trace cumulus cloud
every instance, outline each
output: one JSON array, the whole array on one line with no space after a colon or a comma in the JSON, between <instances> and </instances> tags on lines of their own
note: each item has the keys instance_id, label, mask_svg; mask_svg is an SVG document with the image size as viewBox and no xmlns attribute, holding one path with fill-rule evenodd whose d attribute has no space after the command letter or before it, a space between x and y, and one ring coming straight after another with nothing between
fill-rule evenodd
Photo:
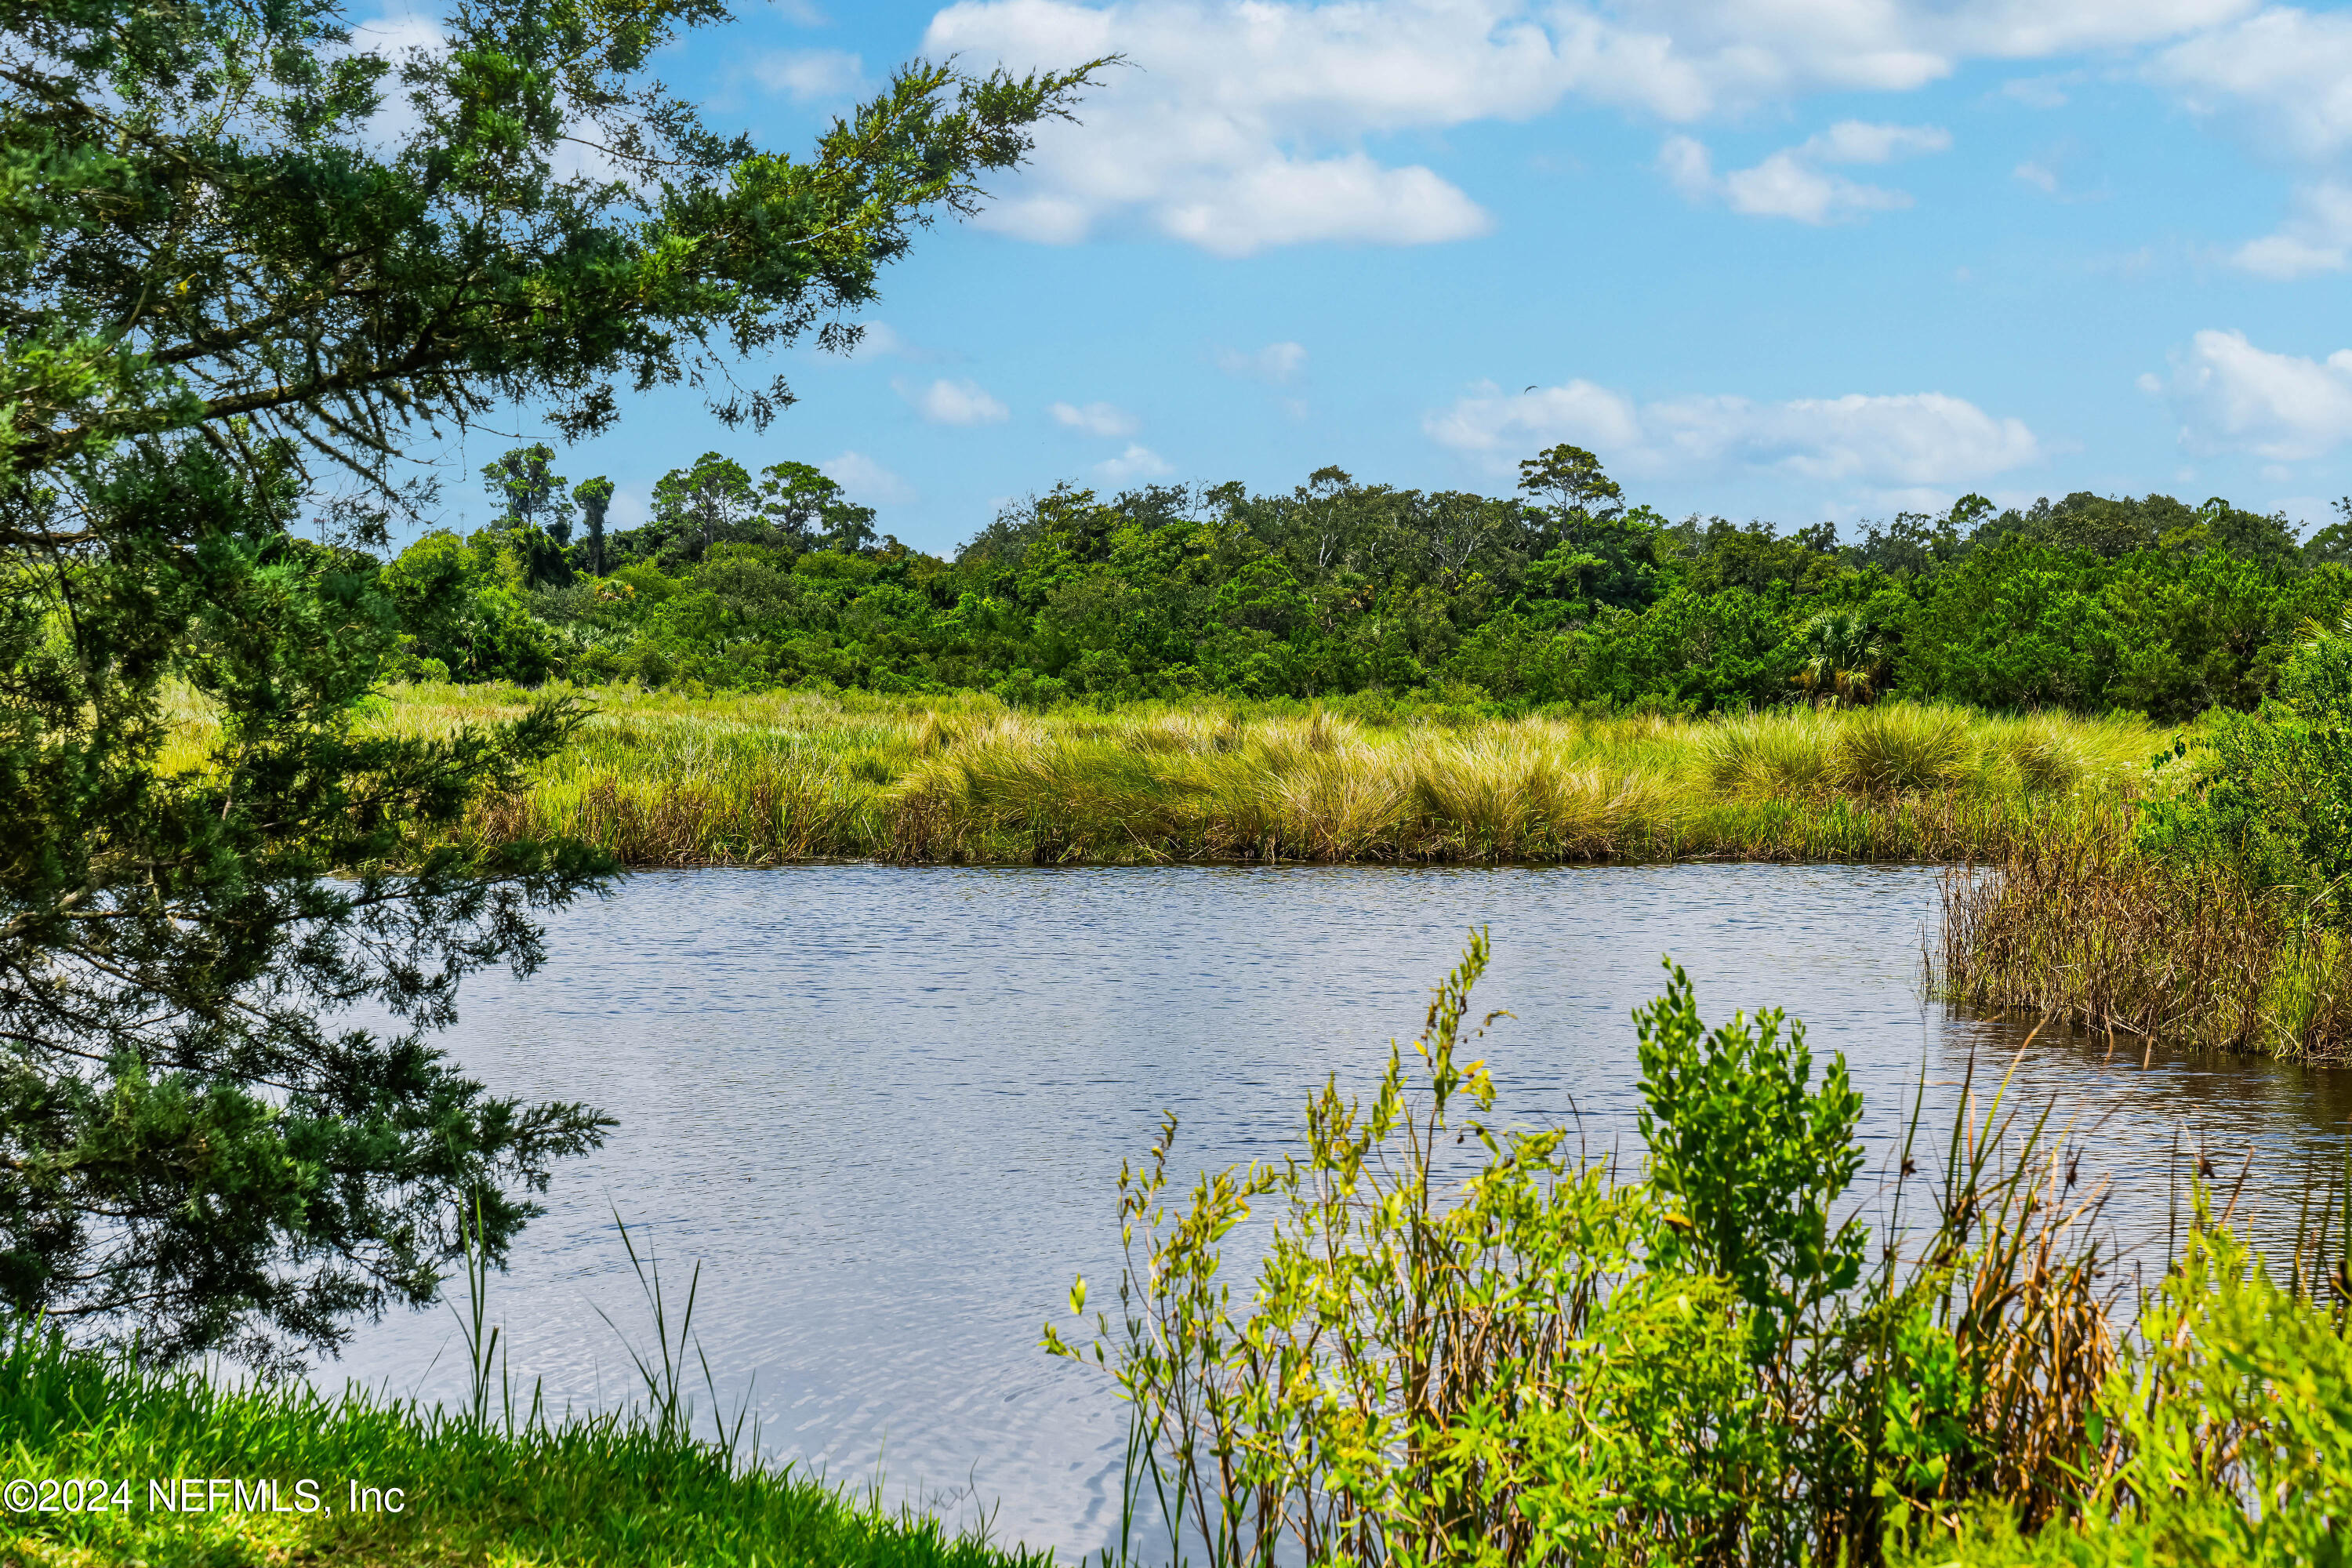
<instances>
[{"instance_id":1,"label":"cumulus cloud","mask_svg":"<svg viewBox=\"0 0 2352 1568\"><path fill-rule=\"evenodd\" d=\"M1297 342L1274 342L1250 353L1222 347L1216 352L1216 362L1220 369L1229 374L1276 385L1289 384L1303 370L1308 356L1306 349Z\"/></svg>"},{"instance_id":2,"label":"cumulus cloud","mask_svg":"<svg viewBox=\"0 0 2352 1568\"><path fill-rule=\"evenodd\" d=\"M2176 90L2193 113L2231 121L2270 149L2305 159L2327 159L2352 146L2352 16L2340 12L2313 13L2274 5L2233 25L2200 34L2161 52L2147 67L2153 79Z\"/></svg>"},{"instance_id":3,"label":"cumulus cloud","mask_svg":"<svg viewBox=\"0 0 2352 1568\"><path fill-rule=\"evenodd\" d=\"M1095 465L1095 472L1105 480L1116 483L1142 479L1163 477L1172 471L1169 464L1151 449L1130 443L1120 456Z\"/></svg>"},{"instance_id":4,"label":"cumulus cloud","mask_svg":"<svg viewBox=\"0 0 2352 1568\"><path fill-rule=\"evenodd\" d=\"M2260 277L2282 280L2345 269L2352 254L2352 186L2329 174L2352 151L2352 15L2273 5L2226 26L2199 34L2160 52L2145 68L2154 81L2173 90L2191 113L2231 129L2267 153L2311 165L2315 176L2297 189L2292 210L2275 231L2241 245L2228 258L2236 268Z\"/></svg>"},{"instance_id":5,"label":"cumulus cloud","mask_svg":"<svg viewBox=\"0 0 2352 1568\"><path fill-rule=\"evenodd\" d=\"M1134 434L1140 427L1135 415L1106 402L1095 402L1081 406L1066 402L1055 402L1048 410L1057 423L1066 427L1102 437L1123 437Z\"/></svg>"},{"instance_id":6,"label":"cumulus cloud","mask_svg":"<svg viewBox=\"0 0 2352 1568\"><path fill-rule=\"evenodd\" d=\"M2172 356L2170 377L2144 376L2141 386L2168 397L2183 447L2195 454L2239 451L2284 462L2316 458L2352 438L2352 350L2338 350L2322 361L2271 352L2252 346L2242 331L2209 330L2197 332L2186 351Z\"/></svg>"},{"instance_id":7,"label":"cumulus cloud","mask_svg":"<svg viewBox=\"0 0 2352 1568\"><path fill-rule=\"evenodd\" d=\"M860 56L834 48L772 52L755 61L751 68L752 77L772 90L782 92L801 102L835 100L855 95L862 88L865 79Z\"/></svg>"},{"instance_id":8,"label":"cumulus cloud","mask_svg":"<svg viewBox=\"0 0 2352 1568\"><path fill-rule=\"evenodd\" d=\"M1630 475L1755 472L1874 485L1922 487L1973 482L2038 460L2041 444L2021 420L1992 416L1964 399L1935 393L1759 402L1730 395L1694 395L1638 404L1621 393L1580 379L1513 395L1486 382L1423 422L1433 439L1503 472L1527 452L1564 440L1592 448L1612 468Z\"/></svg>"},{"instance_id":9,"label":"cumulus cloud","mask_svg":"<svg viewBox=\"0 0 2352 1568\"><path fill-rule=\"evenodd\" d=\"M817 465L820 471L839 484L854 501L878 506L905 506L917 500L918 493L902 478L875 459L854 450L846 450Z\"/></svg>"},{"instance_id":10,"label":"cumulus cloud","mask_svg":"<svg viewBox=\"0 0 2352 1568\"><path fill-rule=\"evenodd\" d=\"M1364 146L1369 138L1539 116L1570 98L1686 123L1819 90L1906 90L1948 76L1969 58L2033 59L2074 51L2160 43L2244 16L2250 0L1981 0L1960 5L1940 0L960 0L935 14L924 52L1024 69L1120 52L1142 68L1116 70L1087 99L1083 127L1046 127L1033 167L984 217L993 226L1045 242L1073 243L1107 221L1130 221L1225 255L1320 239L1416 245L1484 233L1490 220L1470 195L1428 167L1384 163ZM1775 194L1776 169L1748 183L1757 202L1836 205L1841 197Z\"/></svg>"},{"instance_id":11,"label":"cumulus cloud","mask_svg":"<svg viewBox=\"0 0 2352 1568\"><path fill-rule=\"evenodd\" d=\"M1482 235L1493 227L1490 216L1460 190L1424 167L1384 168L1360 152L1344 156L1308 161L1276 155L1162 206L1159 218L1165 232L1221 256L1242 257L1268 247L1321 240L1351 240L1403 245L1442 242Z\"/></svg>"},{"instance_id":12,"label":"cumulus cloud","mask_svg":"<svg viewBox=\"0 0 2352 1568\"><path fill-rule=\"evenodd\" d=\"M967 426L1004 422L1010 416L1007 406L970 380L955 381L940 378L920 387L896 381L892 385L929 421L951 426Z\"/></svg>"},{"instance_id":13,"label":"cumulus cloud","mask_svg":"<svg viewBox=\"0 0 2352 1568\"><path fill-rule=\"evenodd\" d=\"M2335 180L2322 180L2302 187L2296 194L2295 210L2275 233L2243 244L2231 254L2231 261L2242 269L2267 279L2287 280L2316 273L2344 270L2352 256L2352 186Z\"/></svg>"},{"instance_id":14,"label":"cumulus cloud","mask_svg":"<svg viewBox=\"0 0 2352 1568\"><path fill-rule=\"evenodd\" d=\"M1883 124L1845 121L1794 147L1773 153L1757 165L1717 175L1708 149L1690 136L1670 137L1660 153L1659 167L1677 192L1693 201L1720 200L1734 211L1748 216L1782 217L1816 225L1912 205L1908 194L1856 182L1825 169L1823 165L1883 164L1896 158L1948 150L1950 134L1937 127Z\"/></svg>"}]
</instances>

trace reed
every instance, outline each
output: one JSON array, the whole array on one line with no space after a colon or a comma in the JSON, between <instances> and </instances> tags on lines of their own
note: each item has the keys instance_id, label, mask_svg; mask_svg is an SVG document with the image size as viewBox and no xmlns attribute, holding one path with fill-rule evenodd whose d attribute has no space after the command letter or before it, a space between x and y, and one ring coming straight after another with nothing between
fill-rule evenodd
<instances>
[{"instance_id":1,"label":"reed","mask_svg":"<svg viewBox=\"0 0 2352 1568\"><path fill-rule=\"evenodd\" d=\"M2352 1060L2352 958L2342 934L2317 921L2289 890L2254 887L2221 862L2171 864L2132 847L2128 814L2106 809L2073 821L2036 824L2014 837L1990 865L1948 870L1943 894L1944 917L1929 968L1930 988L1948 1001L1973 1007L2017 1009L2123 1039L2156 1039L2327 1062Z\"/></svg>"},{"instance_id":2,"label":"reed","mask_svg":"<svg viewBox=\"0 0 2352 1568\"><path fill-rule=\"evenodd\" d=\"M522 792L478 803L468 829L478 837L575 836L635 866L759 865L823 858L997 863L1229 861L1538 862L1684 858L1961 860L1995 855L2031 823L2080 819L2132 793L2157 737L2139 721L1996 717L1948 708L1802 710L1704 721L1652 716L1481 718L1443 710L1405 713L1212 701L1031 713L1010 710L983 694L910 699L810 692L698 698L605 687L592 695L597 712L568 750L539 769ZM427 686L393 688L362 722L400 731L441 732L519 713L531 694L509 688Z\"/></svg>"}]
</instances>

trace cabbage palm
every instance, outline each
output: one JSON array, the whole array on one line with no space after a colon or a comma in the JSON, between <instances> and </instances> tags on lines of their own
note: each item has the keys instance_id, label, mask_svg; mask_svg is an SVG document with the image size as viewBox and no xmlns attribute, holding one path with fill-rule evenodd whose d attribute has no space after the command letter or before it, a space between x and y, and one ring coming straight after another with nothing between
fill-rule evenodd
<instances>
[{"instance_id":1,"label":"cabbage palm","mask_svg":"<svg viewBox=\"0 0 2352 1568\"><path fill-rule=\"evenodd\" d=\"M1799 637L1806 658L1794 679L1796 684L1816 701L1864 706L1874 699L1886 665L1885 647L1858 611L1842 609L1819 612L1800 629Z\"/></svg>"}]
</instances>

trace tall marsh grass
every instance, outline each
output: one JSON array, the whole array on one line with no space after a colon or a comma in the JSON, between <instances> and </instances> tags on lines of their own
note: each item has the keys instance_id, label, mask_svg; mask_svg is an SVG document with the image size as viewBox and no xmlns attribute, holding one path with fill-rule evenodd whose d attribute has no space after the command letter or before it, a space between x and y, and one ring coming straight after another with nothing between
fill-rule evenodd
<instances>
[{"instance_id":1,"label":"tall marsh grass","mask_svg":"<svg viewBox=\"0 0 2352 1568\"><path fill-rule=\"evenodd\" d=\"M2015 837L1990 865L1947 871L1939 936L1928 967L1931 988L1946 999L1969 1007L2014 1009L2128 1040L2156 1039L2325 1062L2352 1061L2352 954L2342 934L2312 919L2289 890L2252 886L2223 863L2173 865L2132 847L2128 814L2115 809L2067 822L2038 824Z\"/></svg>"},{"instance_id":2,"label":"tall marsh grass","mask_svg":"<svg viewBox=\"0 0 2352 1568\"><path fill-rule=\"evenodd\" d=\"M822 858L871 858L901 862L1575 861L1713 857L1774 859L1958 860L1992 853L2032 820L2066 819L2126 791L2156 739L2137 720L2006 719L1939 706L1801 710L1710 721L1633 716L1375 721L1334 711L1216 702L1027 714L981 695L908 699L801 693L693 698L607 687L592 696L597 712L567 752L540 768L524 792L479 804L471 826L480 836L577 836L635 865L762 864ZM442 731L520 712L530 695L507 688L395 687L363 721L404 731Z\"/></svg>"}]
</instances>

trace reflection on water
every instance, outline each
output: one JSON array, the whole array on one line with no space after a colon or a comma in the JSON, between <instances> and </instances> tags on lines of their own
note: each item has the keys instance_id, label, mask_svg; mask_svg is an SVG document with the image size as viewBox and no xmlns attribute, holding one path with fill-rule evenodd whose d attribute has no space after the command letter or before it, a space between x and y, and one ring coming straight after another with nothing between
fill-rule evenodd
<instances>
[{"instance_id":1,"label":"reflection on water","mask_svg":"<svg viewBox=\"0 0 2352 1568\"><path fill-rule=\"evenodd\" d=\"M1105 1299L1117 1274L1115 1177L1169 1108L1183 1120L1178 1152L1195 1166L1276 1153L1323 1076L1370 1079L1391 1036L1410 1036L1470 925L1492 926L1495 959L1478 1000L1511 1011L1487 1039L1505 1119L1526 1124L1578 1115L1592 1149L1632 1148L1636 1072L1629 1010L1656 993L1663 952L1691 972L1707 1018L1777 1005L1806 1021L1816 1057L1843 1050L1864 1099L1874 1182L1924 1077L1931 1106L1948 1106L1973 1058L1980 1085L2008 1071L2026 1030L1922 1003L1919 957L1936 910L1937 873L1915 868L1700 866L1537 869L907 869L860 866L637 875L611 900L558 915L541 977L473 984L453 1052L500 1091L594 1102L623 1121L601 1155L564 1169L493 1300L520 1376L541 1378L554 1405L609 1403L633 1393L626 1353L596 1309L631 1328L643 1313L612 1222L614 1209L665 1258L674 1288L703 1262L698 1329L728 1405L749 1400L768 1448L856 1481L885 1470L893 1489L971 1517L992 1506L998 1535L1077 1552L1113 1536L1123 1423L1098 1374L1044 1357L1035 1340L1082 1269ZM2305 1167L2334 1161L2352 1110L2352 1075L2220 1058L2144 1055L2133 1043L2046 1033L2017 1059L2011 1094L2074 1126L2085 1171L2116 1181L2119 1218L2161 1254L2179 1147L2207 1152L2228 1180L2255 1158L2242 1207L2262 1235L2290 1233ZM454 1321L446 1312L397 1318L367 1331L328 1372L436 1397L463 1386Z\"/></svg>"}]
</instances>

